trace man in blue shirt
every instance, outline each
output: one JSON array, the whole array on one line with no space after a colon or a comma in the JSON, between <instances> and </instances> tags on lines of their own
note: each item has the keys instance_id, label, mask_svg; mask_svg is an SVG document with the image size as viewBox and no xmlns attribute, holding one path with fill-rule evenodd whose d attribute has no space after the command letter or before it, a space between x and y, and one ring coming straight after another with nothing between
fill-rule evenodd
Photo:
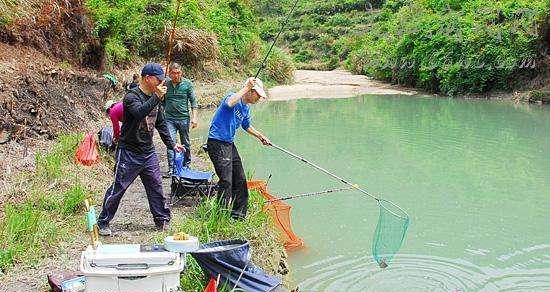
<instances>
[{"instance_id":1,"label":"man in blue shirt","mask_svg":"<svg viewBox=\"0 0 550 292\"><path fill-rule=\"evenodd\" d=\"M245 83L244 87L236 93L231 93L224 97L213 117L209 131L207 146L208 154L214 166L216 173L219 178L218 187L218 199L223 204L227 206L233 205L231 215L233 219L244 219L247 211L248 197L248 192L245 174L240 157L234 143L235 132L240 126L247 132L258 139L265 145L270 145L271 143L269 139L251 125L250 110L250 105L255 104L261 99L267 98L262 81L251 77Z\"/></svg>"}]
</instances>

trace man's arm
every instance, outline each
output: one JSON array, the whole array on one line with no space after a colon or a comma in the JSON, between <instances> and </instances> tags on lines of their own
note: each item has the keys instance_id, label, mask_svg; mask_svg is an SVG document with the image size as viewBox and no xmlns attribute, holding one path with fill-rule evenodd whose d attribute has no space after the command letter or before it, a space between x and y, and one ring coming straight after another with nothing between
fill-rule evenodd
<instances>
[{"instance_id":1,"label":"man's arm","mask_svg":"<svg viewBox=\"0 0 550 292\"><path fill-rule=\"evenodd\" d=\"M257 138L265 145L271 145L271 141L263 134L257 130L252 126L249 126L246 130L248 133Z\"/></svg>"},{"instance_id":2,"label":"man's arm","mask_svg":"<svg viewBox=\"0 0 550 292\"><path fill-rule=\"evenodd\" d=\"M191 128L193 128L197 127L198 123L198 112L196 108L192 108L191 113Z\"/></svg>"},{"instance_id":3,"label":"man's arm","mask_svg":"<svg viewBox=\"0 0 550 292\"><path fill-rule=\"evenodd\" d=\"M144 103L142 104L140 99L138 95L133 92L129 92L131 93L126 94L123 100L125 114L127 113L131 115L136 119L140 120L146 117L161 100L155 94Z\"/></svg>"},{"instance_id":4,"label":"man's arm","mask_svg":"<svg viewBox=\"0 0 550 292\"><path fill-rule=\"evenodd\" d=\"M113 130L113 140L116 144L118 142L120 135L120 124L119 120L115 118L116 117L110 115L110 119L112 124Z\"/></svg>"},{"instance_id":5,"label":"man's arm","mask_svg":"<svg viewBox=\"0 0 550 292\"><path fill-rule=\"evenodd\" d=\"M244 87L232 96L227 100L227 105L231 108L233 108L240 100L244 95L245 94L253 88L254 84L254 78L250 77L247 81Z\"/></svg>"},{"instance_id":6,"label":"man's arm","mask_svg":"<svg viewBox=\"0 0 550 292\"><path fill-rule=\"evenodd\" d=\"M193 85L189 80L189 82L189 83L188 99L191 105L191 128L195 128L197 125L197 118L198 120L197 111L198 105L196 96L194 92Z\"/></svg>"}]
</instances>

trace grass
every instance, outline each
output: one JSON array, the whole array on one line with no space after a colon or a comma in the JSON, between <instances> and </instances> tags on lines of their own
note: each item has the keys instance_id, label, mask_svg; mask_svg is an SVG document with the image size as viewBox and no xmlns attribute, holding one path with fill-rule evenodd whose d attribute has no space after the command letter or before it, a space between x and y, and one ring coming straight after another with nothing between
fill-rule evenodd
<instances>
[{"instance_id":1,"label":"grass","mask_svg":"<svg viewBox=\"0 0 550 292\"><path fill-rule=\"evenodd\" d=\"M24 175L20 178L19 189L7 190L17 195L17 201L4 202L4 211L0 219L0 270L4 273L8 271L15 265L32 265L54 252L62 242L70 241L74 237L74 233L82 224L81 216L83 212L82 203L85 197L93 192L92 187L85 184L79 177L86 177L86 175L77 176L82 172L88 172L89 168L78 166L74 163L74 154L77 146L83 136L82 134L69 134L60 136L49 151L37 154L35 158L35 171Z\"/></svg>"},{"instance_id":2,"label":"grass","mask_svg":"<svg viewBox=\"0 0 550 292\"><path fill-rule=\"evenodd\" d=\"M296 67L300 69L329 70L342 66L355 42L356 35L361 35L373 20L376 14L375 10L367 10L365 6L367 2L359 0L348 0L344 1L330 0L316 0L314 1L302 1L298 3L296 10L289 19L286 28L281 34L280 45L287 48L291 54ZM263 0L257 0L260 4L257 10L262 17L259 29L261 38L266 41L273 39L293 4L294 0L285 0L279 1L276 7L271 1ZM370 1L374 9L379 6L378 1Z\"/></svg>"},{"instance_id":3,"label":"grass","mask_svg":"<svg viewBox=\"0 0 550 292\"><path fill-rule=\"evenodd\" d=\"M267 273L276 273L278 263L278 259L275 254L282 249L282 245L268 215L262 211L265 200L257 191L250 191L249 202L248 215L245 220L238 221L231 218L229 209L219 204L215 198L205 198L197 207L196 211L184 218L174 224L174 232L182 231L198 237L200 242L208 242L227 239L245 239L249 241L254 251L252 255L253 261L258 266L263 268ZM193 258L188 254L186 270L181 279L181 285L184 291L203 291L208 281L202 270ZM156 238L157 242L163 242L160 235ZM225 291L222 287L219 291Z\"/></svg>"},{"instance_id":4,"label":"grass","mask_svg":"<svg viewBox=\"0 0 550 292\"><path fill-rule=\"evenodd\" d=\"M17 201L3 202L3 214L0 214L0 271L7 274L15 266L34 266L42 259L55 255L64 244L73 242L78 235L84 232L82 227L83 211L82 203L85 198L103 190L104 185L97 185L97 175L110 174L113 159L106 153L100 151L102 163L92 168L74 164L74 154L78 143L82 138L83 134L71 134L59 137L49 151L36 155L36 168L34 172L24 175L18 184L26 187L9 191L19 196ZM267 214L262 211L264 199L257 191L250 191L248 215L244 221L236 221L230 218L230 211L218 204L214 198L206 199L197 206L196 211L180 219L174 219L172 225L175 232L183 231L199 237L201 242L237 238L249 240L253 251L253 262L268 273L273 274L277 272L280 258L284 256L284 250ZM186 270L181 279L181 284L185 291L202 291L208 280L192 257L188 256ZM157 242L161 242L166 234L160 232L153 239ZM230 289L219 288L219 291L230 291Z\"/></svg>"}]
</instances>

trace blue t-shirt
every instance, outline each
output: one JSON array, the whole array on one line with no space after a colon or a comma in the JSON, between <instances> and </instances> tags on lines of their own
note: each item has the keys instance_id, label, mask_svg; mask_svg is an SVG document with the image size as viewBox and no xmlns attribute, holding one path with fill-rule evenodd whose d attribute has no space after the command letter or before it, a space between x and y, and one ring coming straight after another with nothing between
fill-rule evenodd
<instances>
[{"instance_id":1,"label":"blue t-shirt","mask_svg":"<svg viewBox=\"0 0 550 292\"><path fill-rule=\"evenodd\" d=\"M232 109L227 103L229 98L235 94L232 92L225 96L214 114L210 128L208 138L210 138L226 142L232 143L237 129L242 126L245 131L250 127L251 122L250 113L250 106L242 101L242 98Z\"/></svg>"}]
</instances>

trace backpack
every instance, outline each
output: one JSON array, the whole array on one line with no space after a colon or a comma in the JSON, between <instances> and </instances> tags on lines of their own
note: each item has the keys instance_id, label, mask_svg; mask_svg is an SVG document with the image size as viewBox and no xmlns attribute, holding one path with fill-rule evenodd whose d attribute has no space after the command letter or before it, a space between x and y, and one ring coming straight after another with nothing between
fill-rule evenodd
<instances>
[{"instance_id":1,"label":"backpack","mask_svg":"<svg viewBox=\"0 0 550 292\"><path fill-rule=\"evenodd\" d=\"M113 143L113 131L112 127L108 126L103 126L100 130L97 134L98 134L98 137L99 145L103 148L110 151L110 150L114 150L115 145Z\"/></svg>"}]
</instances>

